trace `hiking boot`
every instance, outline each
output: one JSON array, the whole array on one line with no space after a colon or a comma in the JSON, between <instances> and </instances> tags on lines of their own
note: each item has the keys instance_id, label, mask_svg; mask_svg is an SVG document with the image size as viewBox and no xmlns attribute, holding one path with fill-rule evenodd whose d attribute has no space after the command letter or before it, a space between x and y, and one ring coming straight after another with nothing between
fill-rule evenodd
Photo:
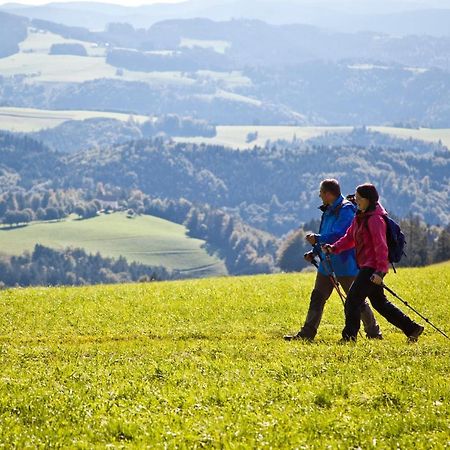
<instances>
[{"instance_id":1,"label":"hiking boot","mask_svg":"<svg viewBox=\"0 0 450 450\"><path fill-rule=\"evenodd\" d=\"M418 324L416 324L416 326L414 330L407 336L408 340L408 342L413 343L418 341L419 336L423 333L424 329L424 327Z\"/></svg>"},{"instance_id":2,"label":"hiking boot","mask_svg":"<svg viewBox=\"0 0 450 450\"><path fill-rule=\"evenodd\" d=\"M380 333L378 334L373 336L367 335L367 339L374 340L382 340L384 339L382 334Z\"/></svg>"},{"instance_id":3,"label":"hiking boot","mask_svg":"<svg viewBox=\"0 0 450 450\"><path fill-rule=\"evenodd\" d=\"M301 332L299 332L293 335L285 335L284 334L283 339L287 341L297 340L301 340L307 342L312 342L313 340L313 338L301 334Z\"/></svg>"}]
</instances>

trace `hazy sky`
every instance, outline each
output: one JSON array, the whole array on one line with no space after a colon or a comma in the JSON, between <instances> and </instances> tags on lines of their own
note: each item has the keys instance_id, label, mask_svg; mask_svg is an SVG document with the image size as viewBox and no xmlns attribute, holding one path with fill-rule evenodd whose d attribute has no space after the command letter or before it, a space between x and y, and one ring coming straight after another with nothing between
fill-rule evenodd
<instances>
[{"instance_id":1,"label":"hazy sky","mask_svg":"<svg viewBox=\"0 0 450 450\"><path fill-rule=\"evenodd\" d=\"M112 4L116 4L124 6L137 6L145 4L166 3L178 3L186 0L14 0L0 0L0 4L13 3L28 5L41 5L51 3L63 3L72 2L77 1L75 2L83 1L107 3Z\"/></svg>"},{"instance_id":2,"label":"hazy sky","mask_svg":"<svg viewBox=\"0 0 450 450\"><path fill-rule=\"evenodd\" d=\"M180 3L188 0L0 0L0 5L8 3L13 3L27 5L41 5L50 3L71 2L94 2L107 3L133 7L145 4L145 5L160 3ZM347 5L353 5L357 4L364 5L376 5L380 3L389 4L389 0L296 0L301 3L313 5L323 3L329 6L335 4L340 6L341 8ZM399 5L404 4L410 7L413 6L413 9L420 8L450 8L450 0L396 0L392 3ZM244 2L251 2L256 0L240 0Z\"/></svg>"}]
</instances>

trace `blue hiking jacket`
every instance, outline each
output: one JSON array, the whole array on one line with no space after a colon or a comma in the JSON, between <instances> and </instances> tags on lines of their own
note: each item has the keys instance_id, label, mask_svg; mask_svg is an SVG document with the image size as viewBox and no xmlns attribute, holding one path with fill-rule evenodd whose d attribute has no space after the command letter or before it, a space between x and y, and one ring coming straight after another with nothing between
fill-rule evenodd
<instances>
[{"instance_id":1,"label":"blue hiking jacket","mask_svg":"<svg viewBox=\"0 0 450 450\"><path fill-rule=\"evenodd\" d=\"M319 234L315 235L316 241L319 245L314 246L314 253L321 256L321 261L319 267L319 272L325 275L330 275L330 269L323 253L319 246L326 243L332 244L342 237L352 222L357 207L340 195L332 205L324 205L320 207L323 213L319 230ZM358 269L356 262L355 253L355 249L351 249L336 255L331 255L331 261L334 271L337 276L356 276Z\"/></svg>"}]
</instances>

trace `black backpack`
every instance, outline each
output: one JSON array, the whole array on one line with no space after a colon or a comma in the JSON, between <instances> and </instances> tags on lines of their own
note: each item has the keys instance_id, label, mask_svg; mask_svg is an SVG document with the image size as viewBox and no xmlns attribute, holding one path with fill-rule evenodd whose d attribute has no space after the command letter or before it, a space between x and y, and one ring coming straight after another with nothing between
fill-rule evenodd
<instances>
[{"instance_id":1,"label":"black backpack","mask_svg":"<svg viewBox=\"0 0 450 450\"><path fill-rule=\"evenodd\" d=\"M404 249L405 249L406 242L404 234L401 230L400 225L387 215L383 217L386 223L386 233L388 249L388 259L392 266L395 273L396 271L394 264L400 262L403 255L405 255Z\"/></svg>"}]
</instances>

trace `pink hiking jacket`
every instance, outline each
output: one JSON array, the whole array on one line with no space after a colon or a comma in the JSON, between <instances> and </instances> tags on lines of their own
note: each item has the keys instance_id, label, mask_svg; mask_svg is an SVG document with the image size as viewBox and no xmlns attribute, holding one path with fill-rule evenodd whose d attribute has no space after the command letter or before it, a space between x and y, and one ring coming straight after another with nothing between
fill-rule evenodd
<instances>
[{"instance_id":1,"label":"pink hiking jacket","mask_svg":"<svg viewBox=\"0 0 450 450\"><path fill-rule=\"evenodd\" d=\"M386 223L383 216L388 214L378 202L374 211L357 214L353 220L345 235L338 240L332 247L333 253L338 253L355 247L356 253L356 262L360 268L373 268L377 272L388 273L388 250L386 234Z\"/></svg>"}]
</instances>

